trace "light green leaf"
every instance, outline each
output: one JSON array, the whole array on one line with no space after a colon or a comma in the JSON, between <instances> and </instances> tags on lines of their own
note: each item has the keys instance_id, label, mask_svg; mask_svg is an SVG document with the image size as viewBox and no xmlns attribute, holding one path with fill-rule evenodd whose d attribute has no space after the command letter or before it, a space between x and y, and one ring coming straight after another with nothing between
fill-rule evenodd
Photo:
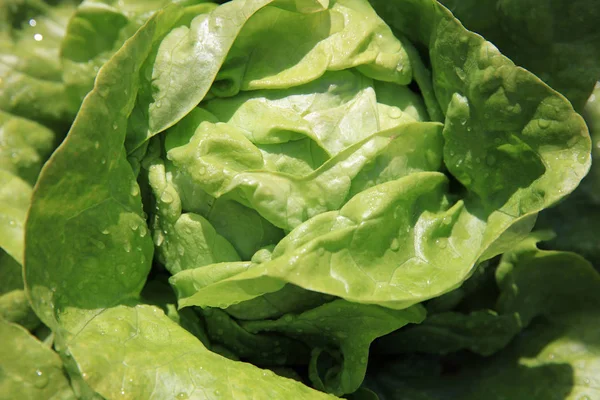
<instances>
[{"instance_id":1,"label":"light green leaf","mask_svg":"<svg viewBox=\"0 0 600 400\"><path fill-rule=\"evenodd\" d=\"M15 398L30 399L69 400L76 398L73 393L63 370L62 363L58 355L44 345L23 328L0 318L0 335L3 345L0 351L0 393Z\"/></svg>"},{"instance_id":2,"label":"light green leaf","mask_svg":"<svg viewBox=\"0 0 600 400\"><path fill-rule=\"evenodd\" d=\"M152 306L138 305L134 307L119 306L108 309L90 320L80 332L68 344L68 348L90 386L106 398L122 398L139 399L143 398L252 399L292 398L297 399L327 399L331 397L290 379L279 377L267 370L262 370L246 363L231 361L207 350L198 340L164 315L161 310Z\"/></svg>"}]
</instances>

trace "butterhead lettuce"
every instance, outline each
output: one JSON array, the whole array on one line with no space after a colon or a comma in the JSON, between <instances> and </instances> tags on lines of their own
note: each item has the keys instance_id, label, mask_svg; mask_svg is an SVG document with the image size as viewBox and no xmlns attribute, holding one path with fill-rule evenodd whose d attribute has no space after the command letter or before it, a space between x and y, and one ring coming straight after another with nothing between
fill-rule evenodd
<instances>
[{"instance_id":1,"label":"butterhead lettuce","mask_svg":"<svg viewBox=\"0 0 600 400\"><path fill-rule=\"evenodd\" d=\"M68 24L61 50L61 87L72 108L85 96L66 138L46 162L34 189L25 227L25 242L7 241L0 244L15 261L24 263L25 303L52 332L51 340L62 361L40 342L31 343L32 357L51 364L55 391L82 398L269 399L313 399L341 397L395 399L483 398L489 385L492 398L548 398L546 369L558 377L565 398L598 394L592 378L599 367L596 351L568 351L599 343L595 333L600 276L588 262L573 253L538 250L537 242L552 239L548 233L531 233L539 213L565 199L591 168L591 141L584 119L574 110L584 102L591 78L575 80L570 73L543 80L503 55L493 43L466 29L451 11L435 0L235 0L219 5L193 1L136 3L85 0ZM2 331L21 343L35 340L14 324L2 321ZM34 183L39 164L9 166ZM573 80L569 100L544 82L558 89ZM24 221L26 211L9 202L10 211ZM119 28L104 35L94 33L109 25ZM542 389L527 389L523 375Z\"/></svg>"}]
</instances>

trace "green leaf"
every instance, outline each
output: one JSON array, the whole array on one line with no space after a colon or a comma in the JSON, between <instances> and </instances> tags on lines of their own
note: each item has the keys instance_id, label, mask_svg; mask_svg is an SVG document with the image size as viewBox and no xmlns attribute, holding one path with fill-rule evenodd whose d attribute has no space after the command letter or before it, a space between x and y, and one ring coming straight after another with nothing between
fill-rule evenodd
<instances>
[{"instance_id":1,"label":"green leaf","mask_svg":"<svg viewBox=\"0 0 600 400\"><path fill-rule=\"evenodd\" d=\"M0 249L4 249L7 253L20 263L23 261L23 249L24 227L27 210L31 195L31 186L20 178L5 170L0 170Z\"/></svg>"},{"instance_id":2,"label":"green leaf","mask_svg":"<svg viewBox=\"0 0 600 400\"><path fill-rule=\"evenodd\" d=\"M270 399L277 398L314 399L327 399L332 397L314 390L298 382L278 376L267 370L262 370L245 363L231 361L207 350L198 340L164 315L161 310L153 306L139 305L132 307L123 305L107 309L90 320L68 344L68 348L90 386L106 398L128 397L133 398L149 398L153 396L168 398Z\"/></svg>"},{"instance_id":3,"label":"green leaf","mask_svg":"<svg viewBox=\"0 0 600 400\"><path fill-rule=\"evenodd\" d=\"M200 14L190 22L190 26L182 25L170 31L157 47L154 57L144 69L148 83L142 86L135 114L140 116L132 128L127 141L127 147L130 151L138 147L149 138L173 125L188 113L204 98L241 29L250 17L262 8L274 2L274 0L251 0L253 1L227 3L207 14ZM314 12L326 7L328 0L309 0L297 3L290 0L278 0L275 4L290 7L300 12Z\"/></svg>"},{"instance_id":4,"label":"green leaf","mask_svg":"<svg viewBox=\"0 0 600 400\"><path fill-rule=\"evenodd\" d=\"M85 0L77 8L68 23L64 39L61 44L61 60L64 65L63 79L68 87L69 94L80 101L93 88L94 80L99 70L123 44L131 36L140 28L153 13L173 3L189 6L199 13L207 12L214 8L214 4L196 4L205 2L201 0L179 0L175 1L161 0L142 1L138 0L124 0L116 2L111 0Z\"/></svg>"},{"instance_id":5,"label":"green leaf","mask_svg":"<svg viewBox=\"0 0 600 400\"><path fill-rule=\"evenodd\" d=\"M203 122L187 145L169 150L168 156L175 166L181 169L201 188L212 196L218 197L228 195L240 202L255 209L273 225L290 230L307 220L326 211L339 209L352 195L352 184L355 191L404 176L415 171L431 170L439 167L440 132L440 125L432 123L407 123L371 135L346 148L315 171L305 176L297 177L282 173L271 172L265 166L261 152L246 138L241 130L227 125ZM426 143L432 146L428 153L417 155L411 154L415 146ZM375 171L371 173L364 171L375 166ZM397 140L397 144L390 144Z\"/></svg>"},{"instance_id":6,"label":"green leaf","mask_svg":"<svg viewBox=\"0 0 600 400\"><path fill-rule=\"evenodd\" d=\"M241 324L248 332L278 332L305 342L313 348L310 369L310 378L316 388L338 395L355 392L362 382L367 368L369 348L373 340L400 328L408 323L421 323L425 316L425 310L419 305L401 311L391 310L372 305L356 305L343 300L336 300L297 315L288 314L277 320L250 321Z\"/></svg>"},{"instance_id":7,"label":"green leaf","mask_svg":"<svg viewBox=\"0 0 600 400\"><path fill-rule=\"evenodd\" d=\"M6 394L12 397L21 398L59 400L76 399L63 370L62 363L59 356L27 332L24 328L6 321L0 317L0 335L3 345L0 351L0 393Z\"/></svg>"},{"instance_id":8,"label":"green leaf","mask_svg":"<svg viewBox=\"0 0 600 400\"><path fill-rule=\"evenodd\" d=\"M374 350L387 355L392 354L403 354L417 352L443 355L465 349L486 356L501 350L521 331L522 325L518 314L499 315L490 311L478 311L468 314L463 314L455 312L446 312L429 316L422 324L397 331L377 342Z\"/></svg>"},{"instance_id":9,"label":"green leaf","mask_svg":"<svg viewBox=\"0 0 600 400\"><path fill-rule=\"evenodd\" d=\"M515 0L488 0L484 1L464 0L441 0L467 28L482 35L496 45L505 54L517 64L531 71L556 90L566 96L577 110L582 110L596 81L600 76L600 64L597 60L600 56L600 34L595 26L600 16L600 8L594 0L561 1Z\"/></svg>"},{"instance_id":10,"label":"green leaf","mask_svg":"<svg viewBox=\"0 0 600 400\"><path fill-rule=\"evenodd\" d=\"M574 312L565 320L550 322L541 320L534 323L527 333L520 336L507 348L495 356L484 359L478 358L469 360L457 371L450 375L437 375L430 370L428 375L417 377L399 376L392 365L384 366L368 385L386 399L419 400L475 400L483 398L495 400L506 399L552 399L571 400L592 399L598 396L598 372L600 368L598 317L596 312Z\"/></svg>"},{"instance_id":11,"label":"green leaf","mask_svg":"<svg viewBox=\"0 0 600 400\"><path fill-rule=\"evenodd\" d=\"M62 77L62 68L59 56L60 44L64 36L67 21L74 10L74 5L70 0L51 7L42 1L9 2L0 6L6 12L6 21L0 21L0 95L0 109L18 116L44 123L61 130L71 121L77 110L79 100L73 101L67 93Z\"/></svg>"},{"instance_id":12,"label":"green leaf","mask_svg":"<svg viewBox=\"0 0 600 400\"><path fill-rule=\"evenodd\" d=\"M600 248L594 234L600 220L600 164L600 84L597 84L585 107L583 114L590 129L593 145L592 150L592 166L589 173L582 181L578 189L564 201L552 208L545 211L540 214L537 225L538 229L551 229L557 234L555 239L548 242L545 246L550 249L573 251L581 255L593 263L598 270L600 266Z\"/></svg>"}]
</instances>

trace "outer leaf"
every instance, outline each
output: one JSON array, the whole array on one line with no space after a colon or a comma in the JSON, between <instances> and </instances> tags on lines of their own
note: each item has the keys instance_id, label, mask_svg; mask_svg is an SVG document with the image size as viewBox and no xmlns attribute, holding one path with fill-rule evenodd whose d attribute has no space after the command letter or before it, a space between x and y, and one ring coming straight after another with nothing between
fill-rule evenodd
<instances>
[{"instance_id":1,"label":"outer leaf","mask_svg":"<svg viewBox=\"0 0 600 400\"><path fill-rule=\"evenodd\" d=\"M399 312L371 305L357 305L341 300L335 300L298 315L289 314L277 320L268 320L247 322L242 325L249 332L278 332L303 341L313 348L310 377L316 388L340 395L351 393L357 390L364 378L367 367L369 347L374 339L396 330L409 323L421 323L425 316L424 309L419 305ZM330 357L334 357L338 351L342 361L333 361L332 365L327 365L331 360L322 361ZM326 353L330 353L327 358Z\"/></svg>"},{"instance_id":2,"label":"outer leaf","mask_svg":"<svg viewBox=\"0 0 600 400\"><path fill-rule=\"evenodd\" d=\"M0 110L0 169L13 173L29 183L33 184L41 168L42 163L45 161L53 147L54 133L46 127L29 120L17 117L13 115Z\"/></svg>"},{"instance_id":3,"label":"outer leaf","mask_svg":"<svg viewBox=\"0 0 600 400\"><path fill-rule=\"evenodd\" d=\"M60 357L28 333L24 328L6 321L0 317L0 335L3 345L0 351L0 392L13 398L34 399L40 398L52 400L60 400L75 399L67 378L64 373Z\"/></svg>"},{"instance_id":4,"label":"outer leaf","mask_svg":"<svg viewBox=\"0 0 600 400\"><path fill-rule=\"evenodd\" d=\"M73 103L67 94L61 75L62 69L60 64L59 53L60 43L64 35L64 28L75 7L69 0L58 6L50 7L42 1L29 1L18 4L5 4L3 3L0 7L8 12L8 21L0 21L0 65L0 109L22 117L38 121L62 129L71 121L77 109L78 102ZM17 26L21 29L9 29Z\"/></svg>"},{"instance_id":5,"label":"outer leaf","mask_svg":"<svg viewBox=\"0 0 600 400\"><path fill-rule=\"evenodd\" d=\"M179 0L175 1L161 0L149 0L145 1L133 0L116 1L108 0L85 0L77 8L68 23L64 39L61 44L61 60L64 65L63 78L71 95L79 101L92 89L95 77L98 71L135 31L155 12L172 3L191 5L205 2L201 0ZM216 6L212 4L206 4L199 7L194 7L194 11L200 13L209 11Z\"/></svg>"},{"instance_id":6,"label":"outer leaf","mask_svg":"<svg viewBox=\"0 0 600 400\"><path fill-rule=\"evenodd\" d=\"M403 329L384 338L376 343L375 350L386 355L395 354L403 354L416 352L436 354L445 354L465 349L486 356L502 350L523 328L518 314L498 315L492 312L479 311L468 314L463 314L455 312L450 312L435 314L429 317L420 325Z\"/></svg>"},{"instance_id":7,"label":"outer leaf","mask_svg":"<svg viewBox=\"0 0 600 400\"><path fill-rule=\"evenodd\" d=\"M550 323L542 321L536 322L527 333L519 337L507 348L494 357L483 359L474 359L458 372L449 376L442 376L431 374L419 377L409 376L402 377L390 366L386 366L369 385L373 389L387 399L398 400L477 400L483 398L494 400L509 399L521 400L540 399L575 400L596 398L600 392L600 385L598 379L600 368L598 317L596 313L573 313L564 321Z\"/></svg>"},{"instance_id":8,"label":"outer leaf","mask_svg":"<svg viewBox=\"0 0 600 400\"><path fill-rule=\"evenodd\" d=\"M156 307L140 305L134 307L120 306L108 309L91 320L67 346L90 385L106 398L147 399L181 398L200 399L270 399L277 398L312 399L327 399L332 397L311 389L301 383L278 376L269 371L259 369L246 363L230 361L204 348L198 340L169 319Z\"/></svg>"},{"instance_id":9,"label":"outer leaf","mask_svg":"<svg viewBox=\"0 0 600 400\"><path fill-rule=\"evenodd\" d=\"M499 47L501 51L517 64L530 70L556 90L566 96L577 110L582 109L596 81L600 76L600 34L597 29L597 22L600 17L600 8L595 0L559 1L539 0L487 0L483 1L467 0L441 0L461 21L469 29L482 35Z\"/></svg>"},{"instance_id":10,"label":"outer leaf","mask_svg":"<svg viewBox=\"0 0 600 400\"><path fill-rule=\"evenodd\" d=\"M537 225L539 229L550 229L557 233L555 240L549 241L545 246L551 249L574 251L589 260L599 269L600 263L600 247L594 233L600 221L600 104L600 84L597 85L584 110L584 116L589 127L594 145L592 149L592 167L589 174L585 177L576 191L568 198L553 208L541 213Z\"/></svg>"}]
</instances>

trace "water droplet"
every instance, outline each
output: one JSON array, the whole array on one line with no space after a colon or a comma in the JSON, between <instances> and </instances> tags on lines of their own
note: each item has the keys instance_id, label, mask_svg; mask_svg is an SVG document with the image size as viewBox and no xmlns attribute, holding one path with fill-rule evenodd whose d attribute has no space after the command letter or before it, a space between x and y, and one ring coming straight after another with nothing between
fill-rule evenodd
<instances>
[{"instance_id":1,"label":"water droplet","mask_svg":"<svg viewBox=\"0 0 600 400\"><path fill-rule=\"evenodd\" d=\"M138 185L135 183L134 183L131 188L130 194L134 197L138 196L140 192L139 189Z\"/></svg>"},{"instance_id":2,"label":"water droplet","mask_svg":"<svg viewBox=\"0 0 600 400\"><path fill-rule=\"evenodd\" d=\"M31 27L35 27L37 24L36 20L34 19L30 19L29 22L28 22Z\"/></svg>"},{"instance_id":3,"label":"water droplet","mask_svg":"<svg viewBox=\"0 0 600 400\"><path fill-rule=\"evenodd\" d=\"M203 166L201 166L200 168L199 166L198 172L201 176L202 175L206 173L206 168Z\"/></svg>"},{"instance_id":4,"label":"water droplet","mask_svg":"<svg viewBox=\"0 0 600 400\"><path fill-rule=\"evenodd\" d=\"M538 119L538 124L540 128L545 129L549 127L551 122L545 119Z\"/></svg>"},{"instance_id":5,"label":"water droplet","mask_svg":"<svg viewBox=\"0 0 600 400\"><path fill-rule=\"evenodd\" d=\"M181 245L178 245L177 248L178 254L181 256L183 256L185 252L185 248Z\"/></svg>"},{"instance_id":6,"label":"water droplet","mask_svg":"<svg viewBox=\"0 0 600 400\"><path fill-rule=\"evenodd\" d=\"M101 164L104 164L102 165L106 164L106 159L102 158L101 160Z\"/></svg>"},{"instance_id":7,"label":"water droplet","mask_svg":"<svg viewBox=\"0 0 600 400\"><path fill-rule=\"evenodd\" d=\"M366 357L361 357L359 361L361 362L359 363L365 364L367 361Z\"/></svg>"},{"instance_id":8,"label":"water droplet","mask_svg":"<svg viewBox=\"0 0 600 400\"><path fill-rule=\"evenodd\" d=\"M445 249L447 245L447 243L446 239L438 238L435 243L436 243L436 245L442 249Z\"/></svg>"},{"instance_id":9,"label":"water droplet","mask_svg":"<svg viewBox=\"0 0 600 400\"><path fill-rule=\"evenodd\" d=\"M179 392L181 393L178 393L176 397L177 397L177 399L181 400L185 400L189 398L188 394L183 392Z\"/></svg>"},{"instance_id":10,"label":"water droplet","mask_svg":"<svg viewBox=\"0 0 600 400\"><path fill-rule=\"evenodd\" d=\"M125 242L124 247L124 249L128 254L131 250L131 244L129 242Z\"/></svg>"},{"instance_id":11,"label":"water droplet","mask_svg":"<svg viewBox=\"0 0 600 400\"><path fill-rule=\"evenodd\" d=\"M156 109L157 108L160 108L162 104L161 105L161 101L157 101L155 104Z\"/></svg>"},{"instance_id":12,"label":"water droplet","mask_svg":"<svg viewBox=\"0 0 600 400\"><path fill-rule=\"evenodd\" d=\"M402 115L402 114L401 110L395 107L394 107L389 110L388 114L390 118L397 119L401 117Z\"/></svg>"},{"instance_id":13,"label":"water droplet","mask_svg":"<svg viewBox=\"0 0 600 400\"><path fill-rule=\"evenodd\" d=\"M283 320L288 323L293 321L293 317L292 316L288 314L283 317Z\"/></svg>"},{"instance_id":14,"label":"water droplet","mask_svg":"<svg viewBox=\"0 0 600 400\"><path fill-rule=\"evenodd\" d=\"M492 154L488 154L486 158L486 164L489 166L493 166L496 162L496 157Z\"/></svg>"},{"instance_id":15,"label":"water droplet","mask_svg":"<svg viewBox=\"0 0 600 400\"><path fill-rule=\"evenodd\" d=\"M478 157L476 158L475 159L475 163L479 164L481 161L482 160Z\"/></svg>"},{"instance_id":16,"label":"water droplet","mask_svg":"<svg viewBox=\"0 0 600 400\"><path fill-rule=\"evenodd\" d=\"M157 247L159 247L163 244L164 240L164 237L162 233L161 232L157 232L154 239L154 242Z\"/></svg>"},{"instance_id":17,"label":"water droplet","mask_svg":"<svg viewBox=\"0 0 600 400\"><path fill-rule=\"evenodd\" d=\"M400 246L397 238L394 238L391 243L390 245L390 249L395 252L396 251L398 251Z\"/></svg>"},{"instance_id":18,"label":"water droplet","mask_svg":"<svg viewBox=\"0 0 600 400\"><path fill-rule=\"evenodd\" d=\"M143 225L140 227L140 231L139 233L142 238L146 236L147 232L147 229L145 225Z\"/></svg>"},{"instance_id":19,"label":"water droplet","mask_svg":"<svg viewBox=\"0 0 600 400\"><path fill-rule=\"evenodd\" d=\"M37 369L35 372L36 378L35 376L34 385L38 388L43 388L47 386L48 382L48 378L41 370Z\"/></svg>"},{"instance_id":20,"label":"water droplet","mask_svg":"<svg viewBox=\"0 0 600 400\"><path fill-rule=\"evenodd\" d=\"M139 227L138 223L136 222L138 221L133 220L131 221L130 221L129 225L132 230L132 231L136 231Z\"/></svg>"},{"instance_id":21,"label":"water droplet","mask_svg":"<svg viewBox=\"0 0 600 400\"><path fill-rule=\"evenodd\" d=\"M173 198L171 194L166 191L165 191L161 194L160 199L161 201L166 204L169 204L173 202Z\"/></svg>"},{"instance_id":22,"label":"water droplet","mask_svg":"<svg viewBox=\"0 0 600 400\"><path fill-rule=\"evenodd\" d=\"M114 123L112 126L113 130L117 130L118 128L118 124Z\"/></svg>"},{"instance_id":23,"label":"water droplet","mask_svg":"<svg viewBox=\"0 0 600 400\"><path fill-rule=\"evenodd\" d=\"M100 145L100 144L97 140L94 144L95 149L99 149Z\"/></svg>"},{"instance_id":24,"label":"water droplet","mask_svg":"<svg viewBox=\"0 0 600 400\"><path fill-rule=\"evenodd\" d=\"M38 33L37 32L34 36L34 40L36 41L40 41L43 40L43 35Z\"/></svg>"},{"instance_id":25,"label":"water droplet","mask_svg":"<svg viewBox=\"0 0 600 400\"><path fill-rule=\"evenodd\" d=\"M460 125L464 125L462 126L466 125L467 121L466 119L462 119L460 123L462 124Z\"/></svg>"},{"instance_id":26,"label":"water droplet","mask_svg":"<svg viewBox=\"0 0 600 400\"><path fill-rule=\"evenodd\" d=\"M15 226L16 222L14 220L10 220L9 223L10 226Z\"/></svg>"}]
</instances>

